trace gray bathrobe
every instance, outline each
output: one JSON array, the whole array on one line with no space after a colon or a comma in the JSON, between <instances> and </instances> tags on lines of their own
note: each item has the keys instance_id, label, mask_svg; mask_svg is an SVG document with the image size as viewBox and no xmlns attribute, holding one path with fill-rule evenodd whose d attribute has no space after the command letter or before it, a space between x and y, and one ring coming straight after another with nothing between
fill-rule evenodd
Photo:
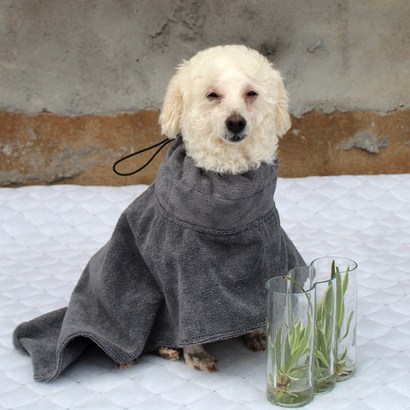
<instances>
[{"instance_id":1,"label":"gray bathrobe","mask_svg":"<svg viewBox=\"0 0 410 410\"><path fill-rule=\"evenodd\" d=\"M32 357L35 380L47 381L54 379L93 342L117 363L128 363L143 353L155 350L162 346L177 347L206 343L236 337L264 326L266 313L265 281L272 276L285 274L293 266L304 264L303 259L280 226L279 218L273 199L277 178L277 165L266 165L240 175L223 175L198 169L186 154L182 140L178 138L170 149L154 183L123 212L108 243L91 258L73 292L68 307L51 312L19 325L14 332L14 343L17 349L26 352Z\"/></svg>"}]
</instances>

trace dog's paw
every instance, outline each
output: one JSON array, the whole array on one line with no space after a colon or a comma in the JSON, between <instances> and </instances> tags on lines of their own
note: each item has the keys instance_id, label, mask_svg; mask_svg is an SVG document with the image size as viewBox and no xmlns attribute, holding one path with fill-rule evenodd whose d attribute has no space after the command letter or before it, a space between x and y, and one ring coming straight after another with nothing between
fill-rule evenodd
<instances>
[{"instance_id":1,"label":"dog's paw","mask_svg":"<svg viewBox=\"0 0 410 410\"><path fill-rule=\"evenodd\" d=\"M126 363L117 363L117 367L121 369L127 369L133 367L138 361L138 357L130 362Z\"/></svg>"},{"instance_id":2,"label":"dog's paw","mask_svg":"<svg viewBox=\"0 0 410 410\"><path fill-rule=\"evenodd\" d=\"M254 331L244 335L244 340L246 345L250 350L255 351L265 351L266 349L266 335L264 331L262 330L258 330Z\"/></svg>"},{"instance_id":3,"label":"dog's paw","mask_svg":"<svg viewBox=\"0 0 410 410\"><path fill-rule=\"evenodd\" d=\"M216 360L212 355L205 351L202 345L198 345L194 346L189 346L183 349L184 358L187 365L192 368L200 371L204 371L213 372L217 371Z\"/></svg>"},{"instance_id":4,"label":"dog's paw","mask_svg":"<svg viewBox=\"0 0 410 410\"><path fill-rule=\"evenodd\" d=\"M163 358L167 360L176 361L180 360L181 356L181 351L178 349L171 348L167 347L161 347L158 351L158 355Z\"/></svg>"}]
</instances>

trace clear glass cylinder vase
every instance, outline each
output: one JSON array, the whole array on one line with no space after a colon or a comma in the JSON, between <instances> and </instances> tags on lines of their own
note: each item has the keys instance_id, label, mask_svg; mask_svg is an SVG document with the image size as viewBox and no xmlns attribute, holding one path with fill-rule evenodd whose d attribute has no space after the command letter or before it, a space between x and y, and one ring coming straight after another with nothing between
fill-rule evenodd
<instances>
[{"instance_id":1,"label":"clear glass cylinder vase","mask_svg":"<svg viewBox=\"0 0 410 410\"><path fill-rule=\"evenodd\" d=\"M336 379L337 333L336 319L337 307L336 303L337 297L337 278L328 274L325 270L316 270L314 265L305 268L309 271L310 284L315 290L316 309L315 322L315 389L316 393L325 393L330 391L335 387Z\"/></svg>"},{"instance_id":2,"label":"clear glass cylinder vase","mask_svg":"<svg viewBox=\"0 0 410 410\"><path fill-rule=\"evenodd\" d=\"M267 353L268 357L267 378L267 397L270 402L279 406L292 408L302 406L313 400L315 392L314 383L314 338L315 298L314 289L305 290L304 285L309 278L297 277L296 272L294 276L281 276L270 279L265 285L268 292L267 319Z\"/></svg>"},{"instance_id":3,"label":"clear glass cylinder vase","mask_svg":"<svg viewBox=\"0 0 410 410\"><path fill-rule=\"evenodd\" d=\"M357 318L357 263L351 259L340 257L327 256L313 260L310 265L312 274L319 278L328 278L332 279L334 293L335 325L335 338L336 340L335 363L336 381L342 381L353 376L356 370L356 340Z\"/></svg>"}]
</instances>

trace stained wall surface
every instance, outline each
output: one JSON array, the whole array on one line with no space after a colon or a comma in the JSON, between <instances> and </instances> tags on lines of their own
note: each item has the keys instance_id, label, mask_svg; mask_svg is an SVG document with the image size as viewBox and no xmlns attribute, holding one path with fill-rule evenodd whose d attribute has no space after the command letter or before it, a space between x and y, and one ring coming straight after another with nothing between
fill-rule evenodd
<instances>
[{"instance_id":1,"label":"stained wall surface","mask_svg":"<svg viewBox=\"0 0 410 410\"><path fill-rule=\"evenodd\" d=\"M177 64L204 48L219 44L241 43L257 49L273 61L284 77L291 99L293 127L281 143L281 175L288 176L359 173L410 172L410 2L406 0L342 0L329 2L325 0L260 0L256 1L176 0L172 1L146 0L1 0L0 8L0 185L64 182L106 184L123 184L126 180L114 178L110 170L112 162L120 155L159 140L158 113L167 84ZM138 179L126 179L127 183L153 180L158 160L152 169ZM314 156L317 161L307 161Z\"/></svg>"}]
</instances>

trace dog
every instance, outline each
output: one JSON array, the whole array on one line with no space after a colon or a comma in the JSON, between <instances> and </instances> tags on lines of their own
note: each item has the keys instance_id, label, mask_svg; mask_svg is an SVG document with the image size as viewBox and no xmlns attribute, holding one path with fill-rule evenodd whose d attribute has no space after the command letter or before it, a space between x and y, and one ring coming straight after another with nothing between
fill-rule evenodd
<instances>
[{"instance_id":1,"label":"dog","mask_svg":"<svg viewBox=\"0 0 410 410\"><path fill-rule=\"evenodd\" d=\"M287 94L281 77L265 57L245 46L234 45L214 47L201 52L179 66L168 87L159 121L162 131L170 140L176 139L158 173L156 180L123 211L108 242L92 256L82 273L66 308L56 310L19 324L13 332L13 342L16 348L32 357L35 380L52 381L83 352L89 342L94 342L121 367L132 365L142 354L158 350L162 357L178 359L182 351L187 365L195 369L212 372L217 370L216 359L203 348L206 343L243 336L247 346L253 350L265 350L266 337L262 329L266 316L263 284L271 277L305 264L297 249L280 225L280 219L273 200L278 172L276 160L278 139L290 126Z\"/></svg>"},{"instance_id":2,"label":"dog","mask_svg":"<svg viewBox=\"0 0 410 410\"><path fill-rule=\"evenodd\" d=\"M166 92L159 120L162 133L170 139L182 135L187 154L199 168L221 174L240 174L259 167L262 163L272 164L277 158L278 138L284 135L290 127L290 117L288 111L288 96L281 75L265 57L255 50L242 45L226 45L206 49L178 66L176 74L172 77ZM216 359L204 349L203 345L183 347L183 355L187 365L195 369L212 372L217 370ZM245 343L251 349L257 351L266 349L266 340L264 331L260 330L244 335ZM180 357L180 350L164 347L159 350L160 356L177 361Z\"/></svg>"}]
</instances>

